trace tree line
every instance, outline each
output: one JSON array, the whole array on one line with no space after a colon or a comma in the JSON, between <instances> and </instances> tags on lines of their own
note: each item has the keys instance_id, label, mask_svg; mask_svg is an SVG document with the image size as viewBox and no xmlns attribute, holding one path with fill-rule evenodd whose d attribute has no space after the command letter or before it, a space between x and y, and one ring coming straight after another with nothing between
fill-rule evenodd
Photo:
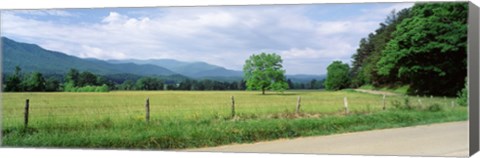
<instances>
[{"instance_id":1,"label":"tree line","mask_svg":"<svg viewBox=\"0 0 480 158\"><path fill-rule=\"evenodd\" d=\"M407 85L409 86L408 94L453 96L466 87L467 63L467 26L468 4L463 2L453 2L449 3L417 3L413 7L402 10L398 12L393 11L377 29L366 37L360 40L359 47L356 52L352 57L352 68L347 64L340 61L335 61L328 67L327 78L325 82L326 89L356 88L365 85L372 85L376 87L397 87Z\"/></svg>"},{"instance_id":2,"label":"tree line","mask_svg":"<svg viewBox=\"0 0 480 158\"><path fill-rule=\"evenodd\" d=\"M4 75L3 91L10 92L53 92L57 91L74 92L105 92L113 90L243 90L247 89L246 85L246 81L242 80L238 81L219 81L207 79L200 80L190 79L189 78L172 80L170 79L162 79L161 77L153 76L131 76L127 74L113 75L114 77L98 75L87 71L80 71L76 69L70 69L65 75L44 75L38 72L22 73L21 68L17 66L13 74ZM314 80L306 83L300 82L293 82L289 79L287 83L290 89L317 89L322 88L322 81Z\"/></svg>"},{"instance_id":3,"label":"tree line","mask_svg":"<svg viewBox=\"0 0 480 158\"><path fill-rule=\"evenodd\" d=\"M102 92L109 91L109 85L111 86L113 83L109 81L105 78L101 76L96 75L87 71L81 72L75 69L71 69L65 76L65 79L58 79L62 77L53 75L46 78L41 72L22 73L20 67L16 65L14 73L10 75L6 75L3 86L3 91L10 92L46 92L63 91L67 91L74 92L72 91L98 92Z\"/></svg>"}]
</instances>

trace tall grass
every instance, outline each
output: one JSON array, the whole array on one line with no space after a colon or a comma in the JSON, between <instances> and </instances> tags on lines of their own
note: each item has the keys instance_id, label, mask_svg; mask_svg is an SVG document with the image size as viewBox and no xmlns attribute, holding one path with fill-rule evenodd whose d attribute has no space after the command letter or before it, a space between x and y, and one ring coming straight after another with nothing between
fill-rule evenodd
<instances>
[{"instance_id":1,"label":"tall grass","mask_svg":"<svg viewBox=\"0 0 480 158\"><path fill-rule=\"evenodd\" d=\"M382 96L348 91L329 92L309 91L288 91L283 94L276 94L262 95L257 92L233 91L218 91L198 92L176 91L163 91L159 92L120 92L98 93L7 93L3 94L2 139L5 146L103 148L175 149L212 146L233 143L240 143L293 137L330 134L384 128L399 127L438 122L467 120L467 107L459 107L451 108L448 104L453 98L422 98L425 105L422 106L412 100L408 103L412 108L408 110L403 109L404 103L403 96L387 97L387 111L382 110ZM29 129L23 129L23 111L24 101L27 97L31 103ZM144 105L146 97L150 98L151 114L150 124L145 122L145 109ZM351 114L346 116L342 113L344 95L348 98ZM235 118L231 118L231 96L235 96L237 114ZM301 107L301 113L295 113L297 96L302 96ZM400 102L399 106L394 106L394 101Z\"/></svg>"}]
</instances>

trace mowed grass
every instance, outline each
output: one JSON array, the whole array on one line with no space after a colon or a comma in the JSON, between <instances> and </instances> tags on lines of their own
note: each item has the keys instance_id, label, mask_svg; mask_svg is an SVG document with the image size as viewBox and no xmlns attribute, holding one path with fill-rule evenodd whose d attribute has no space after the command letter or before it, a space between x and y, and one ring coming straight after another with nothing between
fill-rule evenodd
<instances>
[{"instance_id":1,"label":"mowed grass","mask_svg":"<svg viewBox=\"0 0 480 158\"><path fill-rule=\"evenodd\" d=\"M417 110L398 110L393 107L393 102L404 102L404 96L386 96L386 110L382 110L382 95L374 95L346 90L337 92L319 91L289 91L282 93L272 92L262 95L258 92L253 91L117 91L105 93L3 93L2 100L2 146L54 147L105 148L175 149L212 146L234 143L240 143L302 136L321 135L384 128L397 127L438 122L467 120L467 107L451 107L451 102L455 99L441 97L427 98L409 97L409 103ZM30 100L29 128L23 129L23 116L26 98ZM145 122L145 102L148 97L150 101L150 123ZM232 95L235 99L236 118L231 118ZM301 96L301 111L298 115L295 112L298 96ZM349 114L344 115L344 97L348 98ZM429 106L435 104L439 105L442 110L429 110Z\"/></svg>"}]
</instances>

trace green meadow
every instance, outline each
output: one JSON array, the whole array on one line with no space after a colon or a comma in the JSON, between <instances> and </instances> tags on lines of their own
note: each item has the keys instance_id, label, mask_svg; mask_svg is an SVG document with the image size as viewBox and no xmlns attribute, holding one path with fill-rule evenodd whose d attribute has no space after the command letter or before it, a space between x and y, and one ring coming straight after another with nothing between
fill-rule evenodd
<instances>
[{"instance_id":1,"label":"green meadow","mask_svg":"<svg viewBox=\"0 0 480 158\"><path fill-rule=\"evenodd\" d=\"M452 107L451 103L456 98L403 96L404 95L386 96L385 102L386 110L383 109L383 96L358 92L351 90L341 91L287 91L283 93L272 92L262 95L257 91L117 91L102 93L2 93L2 145L12 147L54 147L87 148L144 149L178 149L214 146L235 143L246 143L284 138L291 138L305 136L322 135L424 124L453 121L468 120L467 107L457 106ZM28 128L24 127L25 99L30 99ZM145 103L148 97L150 104L150 122L145 121L146 110ZM347 98L349 114L345 114L344 97ZM232 118L232 95L235 103L235 116ZM296 107L300 95L300 112L296 113Z\"/></svg>"}]
</instances>

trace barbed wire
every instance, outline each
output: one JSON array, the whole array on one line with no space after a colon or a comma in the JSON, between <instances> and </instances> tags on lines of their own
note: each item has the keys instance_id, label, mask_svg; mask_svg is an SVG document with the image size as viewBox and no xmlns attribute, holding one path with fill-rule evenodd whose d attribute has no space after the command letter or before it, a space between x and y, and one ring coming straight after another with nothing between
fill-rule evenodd
<instances>
[{"instance_id":1,"label":"barbed wire","mask_svg":"<svg viewBox=\"0 0 480 158\"><path fill-rule=\"evenodd\" d=\"M32 119L39 118L43 119L60 118L96 117L93 116L101 117L103 115L145 115L144 103L139 103L135 106L124 104L118 104L114 106L90 105L79 106L71 105L72 106L65 105L59 106L42 103L43 104L37 104L30 99L29 116ZM151 115L164 115L172 117L185 115L187 113L204 116L223 114L229 114L231 104L229 98L219 104L216 102L210 102L190 103L187 105L179 103L169 104L150 104ZM291 108L293 109L297 99L288 98L288 103L277 104L272 106L268 100L251 100L238 97L235 100L235 107L238 113L245 108L257 107L255 110L256 113L264 114L281 113ZM309 112L326 113L342 110L343 102L340 96L328 99L318 99L318 97L308 96L310 97L302 97L302 105L303 111ZM379 111L383 101L380 95L378 100L364 100L350 99L349 103L352 110L357 110L363 108L368 107L370 111ZM6 107L3 104L3 111L2 119L7 120L24 119L24 106L12 107ZM423 106L423 104L441 103L449 105L452 100L451 98L445 99L425 97L421 97L409 96L410 98L419 99L418 104L416 100L412 100L411 104L415 106ZM392 106L389 102L394 101L402 101L403 97L392 98L388 97L385 100L387 105ZM335 106L339 108L327 109L320 109L317 107L330 107ZM270 109L272 107L283 107L274 110ZM252 112L245 109L247 114ZM421 103L420 99L422 99L426 102ZM205 114L205 110L210 112ZM173 115L172 112L179 113ZM315 109L309 109L313 107ZM321 110L323 112L317 112ZM137 109L132 107L137 107Z\"/></svg>"},{"instance_id":2,"label":"barbed wire","mask_svg":"<svg viewBox=\"0 0 480 158\"><path fill-rule=\"evenodd\" d=\"M61 112L54 112L45 114L33 113L36 111L29 111L29 118L33 119L38 118L44 118L67 117L71 118L80 117L87 117L94 116L103 117L100 115L123 115L125 118L125 115L145 115L145 111L141 110L129 111L122 111L100 112L80 112L64 114L57 114ZM176 115L181 116L185 116L186 113L191 114L204 116L220 114L230 114L230 111L228 109L222 110L213 110L215 111L208 110L200 111L189 109L180 109L182 110L174 109L164 111L150 111L150 115L176 116L171 114L172 111L180 112L182 113L176 113ZM248 114L251 113L270 114L281 113L285 112L285 109L276 109L278 110L265 109L259 110L258 108L255 112L246 110L242 112L238 107L236 109L238 113L244 113ZM334 112L343 109L340 107L336 109L324 110L320 112L321 109L309 109L304 107L304 112L308 112L325 113ZM8 114L1 117L4 119L24 119L24 112L18 112L17 115ZM375 109L380 109L379 107L375 108L372 107L372 111ZM205 111L211 111L208 113L201 113ZM352 108L353 111L358 108ZM291 110L293 111L293 107Z\"/></svg>"}]
</instances>

